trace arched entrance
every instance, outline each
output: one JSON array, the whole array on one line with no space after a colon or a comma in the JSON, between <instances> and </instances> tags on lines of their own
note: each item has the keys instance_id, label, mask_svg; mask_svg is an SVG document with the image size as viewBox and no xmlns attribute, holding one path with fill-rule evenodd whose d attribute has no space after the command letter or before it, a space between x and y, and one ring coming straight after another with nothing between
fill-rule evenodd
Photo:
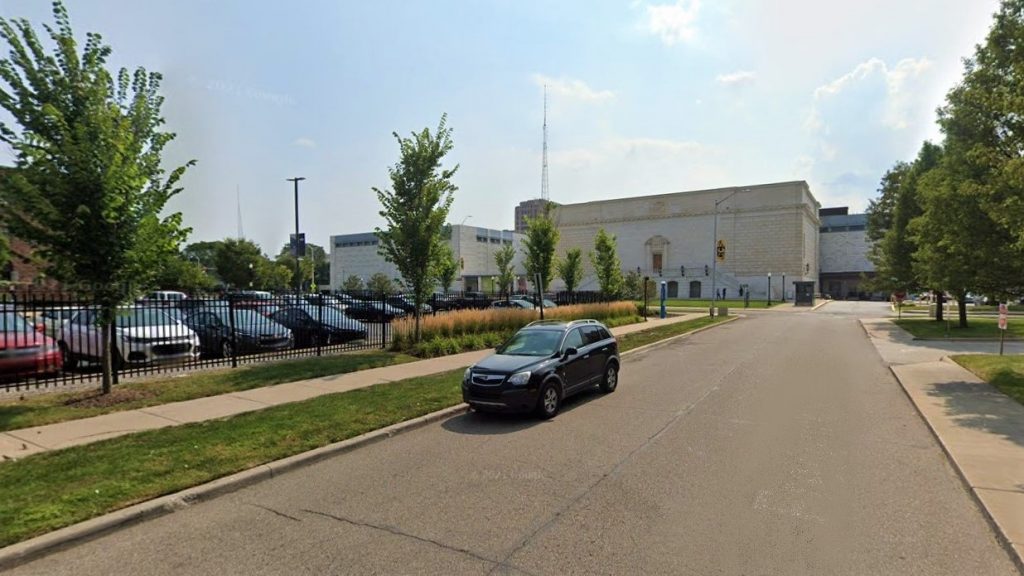
<instances>
[{"instance_id":1,"label":"arched entrance","mask_svg":"<svg viewBox=\"0 0 1024 576\"><path fill-rule=\"evenodd\" d=\"M696 280L690 282L689 287L689 298L701 298L701 282Z\"/></svg>"}]
</instances>

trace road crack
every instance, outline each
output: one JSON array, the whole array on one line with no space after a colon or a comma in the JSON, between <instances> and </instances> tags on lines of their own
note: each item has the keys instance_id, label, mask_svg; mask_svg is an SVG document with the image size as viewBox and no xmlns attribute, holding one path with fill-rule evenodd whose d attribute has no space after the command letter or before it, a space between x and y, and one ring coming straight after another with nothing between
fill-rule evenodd
<instances>
[{"instance_id":1,"label":"road crack","mask_svg":"<svg viewBox=\"0 0 1024 576\"><path fill-rule=\"evenodd\" d=\"M279 511L259 504L251 503L245 503L246 505L258 508L276 515L296 522L301 522L301 519L294 517Z\"/></svg>"},{"instance_id":2,"label":"road crack","mask_svg":"<svg viewBox=\"0 0 1024 576\"><path fill-rule=\"evenodd\" d=\"M316 510L302 509L302 512L327 518L353 526L367 528L410 539L449 551L455 552L493 565L490 573L499 568L508 568L532 576L537 576L518 567L507 563L507 560L498 560L481 555L471 550L450 545L428 538L409 533L394 527L359 521Z\"/></svg>"}]
</instances>

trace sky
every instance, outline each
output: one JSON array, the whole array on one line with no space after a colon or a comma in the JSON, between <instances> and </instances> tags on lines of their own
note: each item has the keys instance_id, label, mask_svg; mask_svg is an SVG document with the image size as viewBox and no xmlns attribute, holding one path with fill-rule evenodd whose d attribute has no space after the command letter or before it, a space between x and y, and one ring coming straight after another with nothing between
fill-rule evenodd
<instances>
[{"instance_id":1,"label":"sky","mask_svg":"<svg viewBox=\"0 0 1024 576\"><path fill-rule=\"evenodd\" d=\"M390 187L387 169L399 160L395 136L435 127L445 113L455 141L445 165L459 165L449 222L512 229L516 204L540 196L545 85L547 96L550 199L565 203L804 179L822 206L849 206L852 212L864 211L883 173L897 161L913 159L923 140L941 141L934 112L963 74L963 61L986 36L998 0L681 0L677 1L411 0L266 2L262 0L66 0L77 35L98 31L113 49L111 67L142 67L163 73L166 126L178 136L164 151L167 169L196 159L167 210L182 212L193 242L237 236L240 204L243 235L275 255L294 230L293 184L285 179L301 175L299 217L308 242L327 246L331 235L371 231L384 223L373 187ZM51 23L48 1L0 0L0 17ZM0 165L12 162L10 150L0 149Z\"/></svg>"}]
</instances>

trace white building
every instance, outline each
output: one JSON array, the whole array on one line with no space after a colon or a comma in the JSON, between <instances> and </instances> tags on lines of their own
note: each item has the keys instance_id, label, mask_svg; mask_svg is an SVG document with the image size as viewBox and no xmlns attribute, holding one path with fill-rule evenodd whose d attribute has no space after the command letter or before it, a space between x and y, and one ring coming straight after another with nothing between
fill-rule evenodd
<instances>
[{"instance_id":1,"label":"white building","mask_svg":"<svg viewBox=\"0 0 1024 576\"><path fill-rule=\"evenodd\" d=\"M795 181L561 205L553 211L553 219L560 232L559 258L570 248L581 248L585 254L593 251L595 234L602 228L617 238L618 255L624 270L639 270L641 274L666 283L669 297L711 298L714 250L715 202L721 201L718 207L718 238L725 243L725 258L717 263L717 290L725 289L728 298L740 297L740 288L750 292L752 298L765 298L771 285L771 299L780 299L784 285L787 298L793 298L793 281L814 281L817 285L819 270L819 205L805 181ZM581 290L599 290L589 258L584 258L586 272ZM557 279L553 287L558 290L562 285Z\"/></svg>"},{"instance_id":2,"label":"white building","mask_svg":"<svg viewBox=\"0 0 1024 576\"><path fill-rule=\"evenodd\" d=\"M820 259L821 265L820 292L837 299L868 297L861 287L862 279L873 277L875 273L874 265L869 259L870 244L866 234L867 214L848 214L847 207L823 209L820 212L821 225L820 230Z\"/></svg>"},{"instance_id":3,"label":"white building","mask_svg":"<svg viewBox=\"0 0 1024 576\"><path fill-rule=\"evenodd\" d=\"M496 278L498 272L493 255L504 246L511 245L516 253L513 262L517 275L524 276L521 246L523 235L509 230L497 230L464 225L450 225L451 234L448 240L456 259L460 264L460 270L452 289L493 292L497 289ZM397 267L379 254L379 240L373 232L337 235L331 237L331 288L340 289L347 277L354 275L361 278L365 283L374 273L383 272L391 279L400 278ZM519 278L518 285L525 287L523 280Z\"/></svg>"}]
</instances>

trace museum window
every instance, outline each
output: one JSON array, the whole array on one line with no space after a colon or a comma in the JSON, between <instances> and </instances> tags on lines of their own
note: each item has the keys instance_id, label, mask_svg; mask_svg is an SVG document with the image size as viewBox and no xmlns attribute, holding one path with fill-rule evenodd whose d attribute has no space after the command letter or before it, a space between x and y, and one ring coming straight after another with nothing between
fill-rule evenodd
<instances>
[{"instance_id":1,"label":"museum window","mask_svg":"<svg viewBox=\"0 0 1024 576\"><path fill-rule=\"evenodd\" d=\"M655 272L660 275L662 271L663 266L663 262L662 257L664 256L660 253L656 253L652 255L653 263L652 267Z\"/></svg>"}]
</instances>

